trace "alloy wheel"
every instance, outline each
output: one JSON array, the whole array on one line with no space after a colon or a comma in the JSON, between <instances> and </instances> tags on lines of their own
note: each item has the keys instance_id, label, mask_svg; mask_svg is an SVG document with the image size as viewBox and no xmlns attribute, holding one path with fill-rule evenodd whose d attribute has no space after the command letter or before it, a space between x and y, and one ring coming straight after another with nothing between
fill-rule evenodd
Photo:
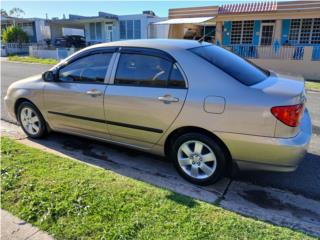
<instances>
[{"instance_id":1,"label":"alloy wheel","mask_svg":"<svg viewBox=\"0 0 320 240\"><path fill-rule=\"evenodd\" d=\"M179 147L177 155L178 162L181 169L189 176L196 179L204 179L208 178L213 175L216 169L217 165L216 157L213 151L209 146L202 142L197 140L192 140L184 143Z\"/></svg>"},{"instance_id":2,"label":"alloy wheel","mask_svg":"<svg viewBox=\"0 0 320 240\"><path fill-rule=\"evenodd\" d=\"M38 115L33 109L28 107L24 107L21 111L20 113L20 117L21 123L23 126L23 127L27 133L31 135L35 135L39 133L41 125L40 125L41 123Z\"/></svg>"}]
</instances>

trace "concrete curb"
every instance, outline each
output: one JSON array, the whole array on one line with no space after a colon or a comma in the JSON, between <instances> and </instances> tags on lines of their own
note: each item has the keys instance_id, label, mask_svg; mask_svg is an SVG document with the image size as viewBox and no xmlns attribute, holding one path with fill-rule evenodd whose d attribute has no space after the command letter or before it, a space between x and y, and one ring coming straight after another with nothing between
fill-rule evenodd
<instances>
[{"instance_id":1,"label":"concrete curb","mask_svg":"<svg viewBox=\"0 0 320 240\"><path fill-rule=\"evenodd\" d=\"M55 239L51 236L28 223L14 216L5 210L1 209L1 234L0 236L1 240L24 240L28 239L37 240L53 240Z\"/></svg>"}]
</instances>

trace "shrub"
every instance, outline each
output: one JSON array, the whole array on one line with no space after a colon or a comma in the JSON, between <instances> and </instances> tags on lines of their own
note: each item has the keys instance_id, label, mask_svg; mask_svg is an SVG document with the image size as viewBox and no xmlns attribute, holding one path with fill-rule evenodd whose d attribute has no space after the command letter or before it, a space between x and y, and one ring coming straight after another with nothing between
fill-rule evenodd
<instances>
[{"instance_id":1,"label":"shrub","mask_svg":"<svg viewBox=\"0 0 320 240\"><path fill-rule=\"evenodd\" d=\"M2 35L3 37L3 42L6 43L25 43L29 41L29 38L26 32L23 31L20 27L16 26L11 26L9 27L3 31Z\"/></svg>"}]
</instances>

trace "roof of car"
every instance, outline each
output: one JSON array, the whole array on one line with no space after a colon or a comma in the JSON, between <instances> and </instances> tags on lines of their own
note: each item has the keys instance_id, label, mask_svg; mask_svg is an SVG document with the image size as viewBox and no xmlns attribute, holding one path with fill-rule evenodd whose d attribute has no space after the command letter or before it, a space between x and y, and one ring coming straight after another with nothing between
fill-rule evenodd
<instances>
[{"instance_id":1,"label":"roof of car","mask_svg":"<svg viewBox=\"0 0 320 240\"><path fill-rule=\"evenodd\" d=\"M188 40L168 39L143 39L141 40L134 40L118 41L114 42L97 44L93 46L92 47L92 48L99 47L113 47L111 46L118 47L140 47L153 48L163 50L167 50L175 48L178 49L187 49L208 45L208 43L204 42L200 42L192 40Z\"/></svg>"}]
</instances>

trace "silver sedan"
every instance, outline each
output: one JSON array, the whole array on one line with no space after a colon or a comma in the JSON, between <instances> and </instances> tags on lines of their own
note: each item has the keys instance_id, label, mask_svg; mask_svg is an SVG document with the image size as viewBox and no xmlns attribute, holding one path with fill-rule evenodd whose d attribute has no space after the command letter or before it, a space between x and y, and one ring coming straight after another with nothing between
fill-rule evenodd
<instances>
[{"instance_id":1,"label":"silver sedan","mask_svg":"<svg viewBox=\"0 0 320 240\"><path fill-rule=\"evenodd\" d=\"M278 171L294 171L306 152L311 136L311 121L305 105L306 96L303 79L286 76L262 69L230 52L211 44L185 40L135 40L101 44L86 48L74 54L52 68L41 76L34 76L14 83L9 87L5 100L10 114L17 118L26 134L34 139L42 137L52 130L107 141L169 157L183 177L196 184L208 184L216 181L236 167L242 169L256 169Z\"/></svg>"}]
</instances>

